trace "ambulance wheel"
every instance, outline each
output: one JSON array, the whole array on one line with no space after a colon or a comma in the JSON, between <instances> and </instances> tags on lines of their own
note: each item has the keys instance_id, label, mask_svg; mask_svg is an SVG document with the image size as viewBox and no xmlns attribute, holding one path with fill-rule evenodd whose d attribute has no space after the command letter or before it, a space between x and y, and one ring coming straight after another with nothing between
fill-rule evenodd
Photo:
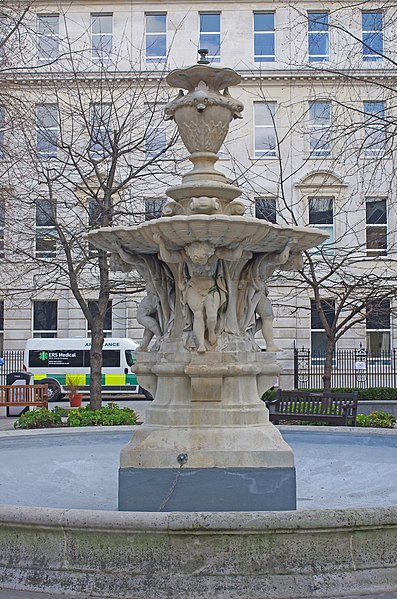
<instances>
[{"instance_id":1,"label":"ambulance wheel","mask_svg":"<svg viewBox=\"0 0 397 599\"><path fill-rule=\"evenodd\" d=\"M52 379L43 379L35 381L35 384L47 384L48 386L48 401L51 402L59 401L62 397L62 393L60 385L56 380Z\"/></svg>"}]
</instances>

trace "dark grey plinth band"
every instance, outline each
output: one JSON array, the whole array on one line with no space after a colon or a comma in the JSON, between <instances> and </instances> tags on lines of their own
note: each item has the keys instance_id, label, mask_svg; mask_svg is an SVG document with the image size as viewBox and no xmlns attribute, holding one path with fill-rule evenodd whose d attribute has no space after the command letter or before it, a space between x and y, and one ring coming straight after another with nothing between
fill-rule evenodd
<instances>
[{"instance_id":1,"label":"dark grey plinth band","mask_svg":"<svg viewBox=\"0 0 397 599\"><path fill-rule=\"evenodd\" d=\"M185 467L176 469L151 469L127 468L119 470L119 510L128 511L279 511L296 509L296 476L294 468L240 468L228 469L224 468L190 469Z\"/></svg>"}]
</instances>

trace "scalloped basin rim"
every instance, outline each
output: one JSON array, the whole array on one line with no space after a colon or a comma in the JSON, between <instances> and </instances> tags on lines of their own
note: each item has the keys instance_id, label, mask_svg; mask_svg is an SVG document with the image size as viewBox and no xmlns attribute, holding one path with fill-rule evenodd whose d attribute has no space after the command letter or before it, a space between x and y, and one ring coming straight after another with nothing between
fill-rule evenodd
<instances>
[{"instance_id":1,"label":"scalloped basin rim","mask_svg":"<svg viewBox=\"0 0 397 599\"><path fill-rule=\"evenodd\" d=\"M168 246L178 250L195 241L208 241L219 247L229 247L242 243L247 251L260 252L273 252L282 251L288 241L293 242L293 252L304 251L321 243L328 238L327 234L316 228L277 225L251 217L232 216L222 215L217 216L197 215L188 217L182 216L163 217L134 226L127 227L119 226L105 227L91 231L86 236L93 244L102 249L110 252L115 251L121 246L126 250L142 253L153 253L158 251L158 245L153 239L153 234L160 234Z\"/></svg>"},{"instance_id":2,"label":"scalloped basin rim","mask_svg":"<svg viewBox=\"0 0 397 599\"><path fill-rule=\"evenodd\" d=\"M241 76L232 69L226 68L215 67L204 65L194 65L184 69L176 69L170 72L166 78L167 83L172 87L186 89L190 91L194 89L201 80L214 89L218 90L230 86L237 86L241 81Z\"/></svg>"}]
</instances>

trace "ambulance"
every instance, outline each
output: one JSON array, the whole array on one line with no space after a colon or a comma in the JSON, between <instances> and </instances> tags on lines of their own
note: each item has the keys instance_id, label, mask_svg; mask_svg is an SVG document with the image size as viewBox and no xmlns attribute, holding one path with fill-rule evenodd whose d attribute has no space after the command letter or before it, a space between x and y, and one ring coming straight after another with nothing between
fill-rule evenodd
<instances>
[{"instance_id":1,"label":"ambulance","mask_svg":"<svg viewBox=\"0 0 397 599\"><path fill-rule=\"evenodd\" d=\"M69 374L72 380L77 383L82 394L88 394L90 381L90 358L91 338L35 338L27 340L24 354L24 370L32 373L35 383L48 383L49 401L58 401L67 393L66 378ZM127 338L105 338L102 353L103 360L102 371L102 391L104 395L127 395L142 393L146 396L150 395L144 389L140 388L132 368L135 363L135 351L138 346L135 342Z\"/></svg>"}]
</instances>

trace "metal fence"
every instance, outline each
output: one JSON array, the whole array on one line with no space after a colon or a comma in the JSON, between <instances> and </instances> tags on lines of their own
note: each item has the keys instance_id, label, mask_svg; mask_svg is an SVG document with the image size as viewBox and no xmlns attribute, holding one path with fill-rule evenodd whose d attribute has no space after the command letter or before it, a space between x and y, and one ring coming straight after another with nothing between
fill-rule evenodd
<instances>
[{"instance_id":1,"label":"metal fence","mask_svg":"<svg viewBox=\"0 0 397 599\"><path fill-rule=\"evenodd\" d=\"M396 350L384 351L374 354L361 347L356 349L336 350L333 357L333 364L331 382L331 387L336 388L397 387L397 357ZM300 389L322 388L325 357L325 353L319 352L312 352L309 348L294 348L294 387Z\"/></svg>"},{"instance_id":2,"label":"metal fence","mask_svg":"<svg viewBox=\"0 0 397 599\"><path fill-rule=\"evenodd\" d=\"M0 384L5 386L6 382L6 377L8 373L22 371L23 369L23 364L24 350L6 350L1 352L0 353L0 357L4 360L4 364L0 366Z\"/></svg>"}]
</instances>

